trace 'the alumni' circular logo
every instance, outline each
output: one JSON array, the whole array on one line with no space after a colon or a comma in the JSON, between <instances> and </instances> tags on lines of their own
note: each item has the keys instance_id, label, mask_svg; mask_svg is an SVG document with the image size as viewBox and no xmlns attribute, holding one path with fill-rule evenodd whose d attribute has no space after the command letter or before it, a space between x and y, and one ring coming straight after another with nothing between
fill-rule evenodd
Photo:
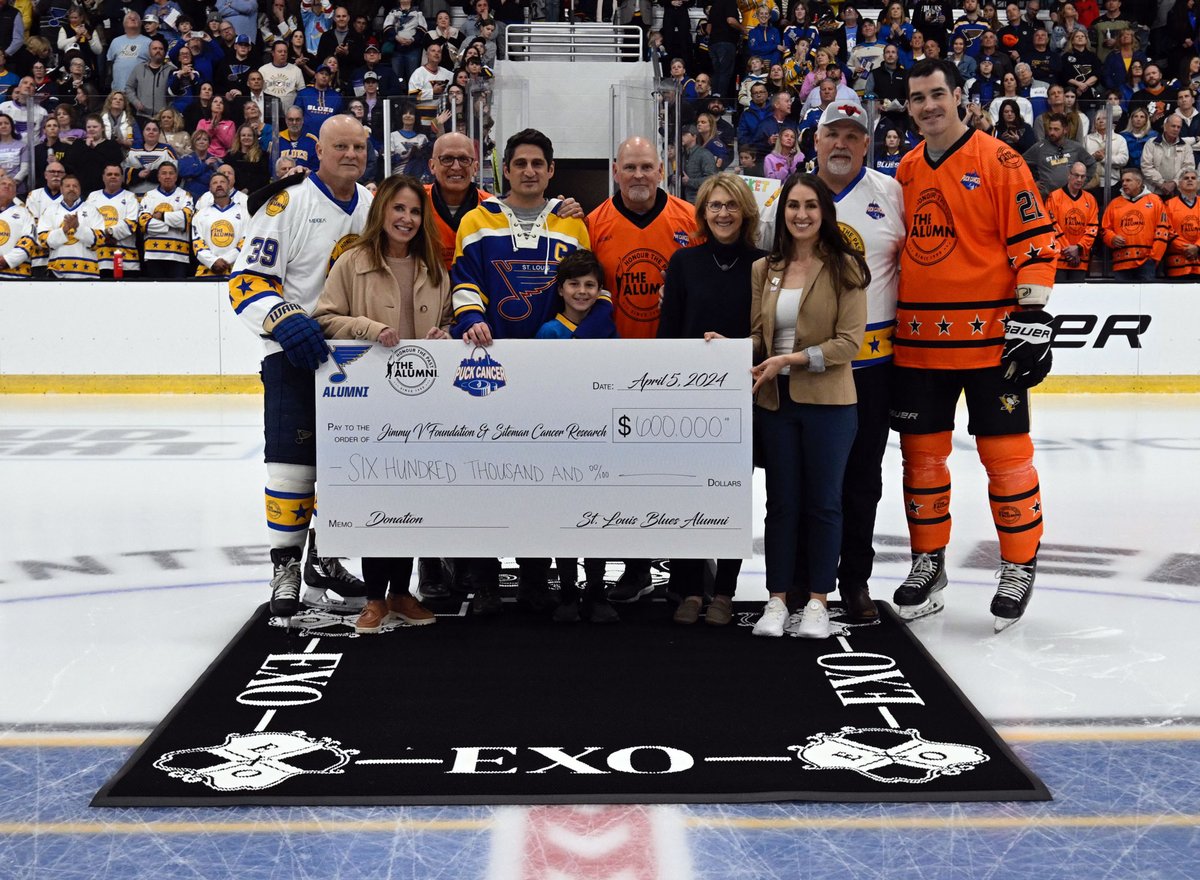
<instances>
[{"instance_id":1,"label":"'the alumni' circular logo","mask_svg":"<svg viewBox=\"0 0 1200 880\"><path fill-rule=\"evenodd\" d=\"M418 346L409 345L397 348L391 353L386 368L386 376L390 385L401 394L408 396L416 396L424 393L431 388L437 377L436 361L428 351Z\"/></svg>"},{"instance_id":2,"label":"'the alumni' circular logo","mask_svg":"<svg viewBox=\"0 0 1200 880\"><path fill-rule=\"evenodd\" d=\"M638 248L625 255L619 262L615 276L617 290L614 300L620 312L635 322L657 322L660 311L660 292L667 263L663 255L650 248Z\"/></svg>"},{"instance_id":3,"label":"'the alumni' circular logo","mask_svg":"<svg viewBox=\"0 0 1200 880\"><path fill-rule=\"evenodd\" d=\"M924 266L930 266L940 262L952 253L957 244L954 222L949 205L942 193L937 188L928 188L920 194L911 215L912 219L906 245L909 255L914 262Z\"/></svg>"}]
</instances>

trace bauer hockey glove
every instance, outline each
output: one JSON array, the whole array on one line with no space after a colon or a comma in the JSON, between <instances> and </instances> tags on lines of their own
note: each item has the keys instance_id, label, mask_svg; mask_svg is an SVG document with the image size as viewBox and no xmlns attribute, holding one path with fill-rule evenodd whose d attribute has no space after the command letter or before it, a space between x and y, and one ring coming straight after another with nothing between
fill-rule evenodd
<instances>
[{"instance_id":1,"label":"bauer hockey glove","mask_svg":"<svg viewBox=\"0 0 1200 880\"><path fill-rule=\"evenodd\" d=\"M282 348L289 361L297 368L315 370L329 357L329 350L319 324L296 303L284 302L272 309L263 323L263 328Z\"/></svg>"},{"instance_id":2,"label":"bauer hockey glove","mask_svg":"<svg viewBox=\"0 0 1200 880\"><path fill-rule=\"evenodd\" d=\"M1051 345L1054 333L1051 316L1041 308L1011 312L1005 325L1005 343L1002 356L1002 365L1005 369L1004 378L1020 388L1030 388L1039 384L1049 374L1052 364Z\"/></svg>"}]
</instances>

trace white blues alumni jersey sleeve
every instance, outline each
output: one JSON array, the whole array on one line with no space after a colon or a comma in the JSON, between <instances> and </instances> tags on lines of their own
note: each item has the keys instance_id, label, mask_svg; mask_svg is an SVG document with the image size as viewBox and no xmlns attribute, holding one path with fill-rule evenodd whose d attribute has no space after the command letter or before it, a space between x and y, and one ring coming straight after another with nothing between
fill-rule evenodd
<instances>
[{"instance_id":1,"label":"white blues alumni jersey sleeve","mask_svg":"<svg viewBox=\"0 0 1200 880\"><path fill-rule=\"evenodd\" d=\"M269 199L248 222L244 235L244 242L229 281L230 302L234 310L256 334L263 336L263 322L270 310L284 301L299 304L309 315L313 312L329 271L337 257L355 242L366 223L371 197L365 187L357 185L354 197L348 202L337 201L314 173L297 185L281 190ZM282 350L276 342L264 337L267 355Z\"/></svg>"},{"instance_id":2,"label":"white blues alumni jersey sleeve","mask_svg":"<svg viewBox=\"0 0 1200 880\"><path fill-rule=\"evenodd\" d=\"M872 169L864 168L860 176L843 191L835 194L838 221L842 234L852 248L864 254L872 277L867 290L868 308L867 322L862 347L852 363L855 368L890 362L892 358L892 340L896 318L899 260L906 233L902 189L896 180Z\"/></svg>"}]
</instances>

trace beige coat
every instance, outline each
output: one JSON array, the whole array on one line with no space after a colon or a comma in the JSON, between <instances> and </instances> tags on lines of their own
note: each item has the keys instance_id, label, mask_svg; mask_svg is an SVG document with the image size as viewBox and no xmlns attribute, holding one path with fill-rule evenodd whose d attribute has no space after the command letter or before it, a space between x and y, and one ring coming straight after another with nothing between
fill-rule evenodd
<instances>
[{"instance_id":1,"label":"beige coat","mask_svg":"<svg viewBox=\"0 0 1200 880\"><path fill-rule=\"evenodd\" d=\"M328 339L364 339L375 342L384 328L398 329L397 310L400 303L400 289L389 268L371 269L366 249L358 248L351 251L337 260L329 274L313 315ZM452 319L449 276L444 269L440 284L434 284L423 261L417 260L413 294L415 336L423 339L432 327L448 329Z\"/></svg>"},{"instance_id":2,"label":"beige coat","mask_svg":"<svg viewBox=\"0 0 1200 880\"><path fill-rule=\"evenodd\" d=\"M861 345L864 334L867 311L865 291L860 287L836 291L824 263L816 258L806 285L807 290L797 316L794 351L798 352L816 346L823 352L825 363L824 372L810 372L805 368L792 366L789 376L790 396L794 402L826 405L853 404L857 401L851 363ZM752 266L752 322L751 335L755 364L771 355L782 271L768 269L767 258L760 258ZM754 403L768 410L778 410L778 384L771 382L760 387Z\"/></svg>"}]
</instances>

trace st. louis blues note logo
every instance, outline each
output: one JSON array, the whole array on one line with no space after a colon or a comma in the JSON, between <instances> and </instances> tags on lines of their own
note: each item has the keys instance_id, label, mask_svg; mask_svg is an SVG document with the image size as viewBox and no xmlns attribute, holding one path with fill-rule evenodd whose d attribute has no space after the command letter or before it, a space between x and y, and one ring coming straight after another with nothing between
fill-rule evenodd
<instances>
[{"instance_id":1,"label":"st. louis blues note logo","mask_svg":"<svg viewBox=\"0 0 1200 880\"><path fill-rule=\"evenodd\" d=\"M344 368L362 357L373 347L369 344L358 345L330 346L335 366L335 372L330 378L331 382L339 383L347 380L347 374Z\"/></svg>"}]
</instances>

